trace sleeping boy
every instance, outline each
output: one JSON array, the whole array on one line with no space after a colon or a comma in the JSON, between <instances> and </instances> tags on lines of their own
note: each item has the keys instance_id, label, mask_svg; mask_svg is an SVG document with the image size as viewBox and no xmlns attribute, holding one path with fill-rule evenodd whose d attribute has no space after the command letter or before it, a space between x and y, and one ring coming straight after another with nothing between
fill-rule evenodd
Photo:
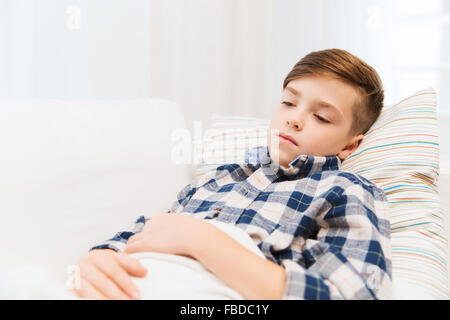
<instances>
[{"instance_id":1,"label":"sleeping boy","mask_svg":"<svg viewBox=\"0 0 450 320\"><path fill-rule=\"evenodd\" d=\"M189 257L197 261L245 299L391 299L392 293L390 232L389 211L384 191L370 181L354 173L340 170L341 163L356 150L383 108L384 94L380 77L371 66L345 50L329 49L310 53L298 62L284 80L281 100L274 111L268 131L267 147L248 148L244 164L227 164L217 167L182 189L172 207L167 213L156 213L149 217L140 216L131 229L117 233L113 238L93 248L79 261L81 285L72 292L79 297L91 299L139 299L140 294L132 278L145 278L147 270L132 254L142 252L156 252ZM216 221L234 226L247 233L264 256L258 255L207 221Z\"/></svg>"}]
</instances>

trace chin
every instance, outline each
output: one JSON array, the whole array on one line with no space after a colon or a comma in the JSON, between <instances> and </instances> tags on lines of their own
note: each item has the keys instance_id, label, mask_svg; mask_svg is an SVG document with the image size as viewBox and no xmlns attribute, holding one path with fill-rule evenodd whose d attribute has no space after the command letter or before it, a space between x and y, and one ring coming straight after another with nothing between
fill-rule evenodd
<instances>
[{"instance_id":1,"label":"chin","mask_svg":"<svg viewBox=\"0 0 450 320\"><path fill-rule=\"evenodd\" d=\"M279 160L277 164L281 165L285 167L288 167L290 162L294 160L296 158L289 159L283 158Z\"/></svg>"}]
</instances>

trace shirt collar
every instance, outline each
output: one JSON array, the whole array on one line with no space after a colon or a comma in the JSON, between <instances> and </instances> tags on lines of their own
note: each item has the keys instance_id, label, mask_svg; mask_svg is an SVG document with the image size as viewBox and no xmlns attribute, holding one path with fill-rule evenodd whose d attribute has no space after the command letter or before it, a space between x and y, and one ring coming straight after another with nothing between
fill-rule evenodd
<instances>
[{"instance_id":1,"label":"shirt collar","mask_svg":"<svg viewBox=\"0 0 450 320\"><path fill-rule=\"evenodd\" d=\"M339 157L335 156L316 156L301 154L299 156L289 163L287 168L280 165L272 164L272 160L271 160L268 146L257 146L259 147L250 148L245 151L245 163L252 167L255 170L262 166L269 165L278 167L286 176L296 179L307 176L319 171L334 170L339 170L342 163Z\"/></svg>"}]
</instances>

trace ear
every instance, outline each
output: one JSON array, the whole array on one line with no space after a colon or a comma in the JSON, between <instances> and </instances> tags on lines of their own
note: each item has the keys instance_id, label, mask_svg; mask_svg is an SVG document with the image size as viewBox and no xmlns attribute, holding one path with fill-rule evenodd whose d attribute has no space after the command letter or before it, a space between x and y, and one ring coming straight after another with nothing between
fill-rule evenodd
<instances>
[{"instance_id":1,"label":"ear","mask_svg":"<svg viewBox=\"0 0 450 320\"><path fill-rule=\"evenodd\" d=\"M352 154L359 146L363 140L364 139L364 135L360 134L360 135L353 137L349 143L339 152L337 156L343 161L344 160Z\"/></svg>"}]
</instances>

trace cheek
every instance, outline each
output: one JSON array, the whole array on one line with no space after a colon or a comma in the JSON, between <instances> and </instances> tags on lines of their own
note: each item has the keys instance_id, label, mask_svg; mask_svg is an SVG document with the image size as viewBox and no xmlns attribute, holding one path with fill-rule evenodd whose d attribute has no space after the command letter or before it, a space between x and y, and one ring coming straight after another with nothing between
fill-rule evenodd
<instances>
[{"instance_id":1,"label":"cheek","mask_svg":"<svg viewBox=\"0 0 450 320\"><path fill-rule=\"evenodd\" d=\"M279 132L276 131L279 130L283 125L283 118L282 113L279 109L278 107L277 107L272 116L272 117L268 128L267 135L269 139L272 131L274 135L275 134Z\"/></svg>"},{"instance_id":2,"label":"cheek","mask_svg":"<svg viewBox=\"0 0 450 320\"><path fill-rule=\"evenodd\" d=\"M316 142L320 141L326 143L331 140L335 138L335 134L334 130L325 129L324 127L314 121L314 119L309 120L311 121L305 121L304 123L303 132L301 132L301 136L302 135L308 136L309 140Z\"/></svg>"},{"instance_id":3,"label":"cheek","mask_svg":"<svg viewBox=\"0 0 450 320\"><path fill-rule=\"evenodd\" d=\"M341 143L343 140L343 138L339 131L335 130L326 130L321 132L321 134L315 134L314 139L316 142L316 144L320 149L325 150L333 150L339 147Z\"/></svg>"},{"instance_id":4,"label":"cheek","mask_svg":"<svg viewBox=\"0 0 450 320\"><path fill-rule=\"evenodd\" d=\"M271 124L274 124L280 121L280 119L282 116L283 112L280 106L277 106L274 111L272 115L271 122Z\"/></svg>"}]
</instances>

